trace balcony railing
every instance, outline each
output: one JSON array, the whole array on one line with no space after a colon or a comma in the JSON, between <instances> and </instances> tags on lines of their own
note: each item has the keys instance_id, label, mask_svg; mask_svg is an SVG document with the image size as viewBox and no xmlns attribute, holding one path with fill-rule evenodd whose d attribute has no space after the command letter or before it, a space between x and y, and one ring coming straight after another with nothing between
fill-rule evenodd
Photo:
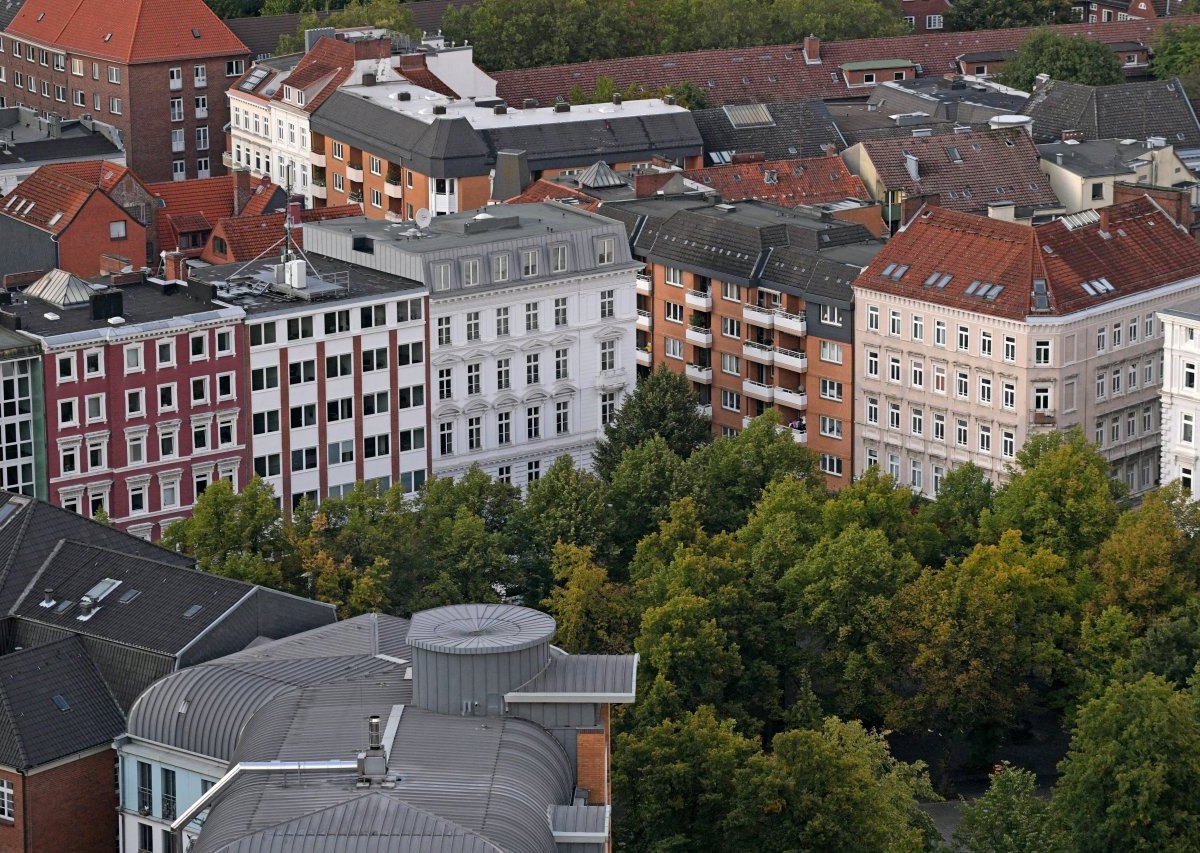
<instances>
[{"instance_id":1,"label":"balcony railing","mask_svg":"<svg viewBox=\"0 0 1200 853\"><path fill-rule=\"evenodd\" d=\"M775 351L770 345L763 344L753 341L743 341L743 356L748 360L763 364L773 364Z\"/></svg>"},{"instance_id":2,"label":"balcony railing","mask_svg":"<svg viewBox=\"0 0 1200 853\"><path fill-rule=\"evenodd\" d=\"M701 311L712 311L712 298L710 293L697 290L688 290L685 295L685 302L688 307Z\"/></svg>"},{"instance_id":3,"label":"balcony railing","mask_svg":"<svg viewBox=\"0 0 1200 853\"><path fill-rule=\"evenodd\" d=\"M651 292L652 282L650 276L644 273L638 273L637 275L636 288L638 293L648 294Z\"/></svg>"},{"instance_id":4,"label":"balcony railing","mask_svg":"<svg viewBox=\"0 0 1200 853\"><path fill-rule=\"evenodd\" d=\"M703 384L712 384L712 366L702 366L694 364L688 364L685 368L685 373L688 379Z\"/></svg>"},{"instance_id":5,"label":"balcony railing","mask_svg":"<svg viewBox=\"0 0 1200 853\"><path fill-rule=\"evenodd\" d=\"M743 379L743 393L747 396L766 402L773 402L775 395L775 387L764 383L749 379Z\"/></svg>"},{"instance_id":6,"label":"balcony railing","mask_svg":"<svg viewBox=\"0 0 1200 853\"><path fill-rule=\"evenodd\" d=\"M693 325L689 325L686 331L686 338L689 343L706 348L712 346L712 333L711 329Z\"/></svg>"},{"instance_id":7,"label":"balcony railing","mask_svg":"<svg viewBox=\"0 0 1200 853\"><path fill-rule=\"evenodd\" d=\"M803 336L807 334L806 318L801 315L794 314L777 309L774 318L776 328L789 333Z\"/></svg>"},{"instance_id":8,"label":"balcony railing","mask_svg":"<svg viewBox=\"0 0 1200 853\"><path fill-rule=\"evenodd\" d=\"M780 366L798 372L803 372L807 370L807 354L794 350L778 347L774 349L775 357L775 363Z\"/></svg>"},{"instance_id":9,"label":"balcony railing","mask_svg":"<svg viewBox=\"0 0 1200 853\"><path fill-rule=\"evenodd\" d=\"M774 328L775 318L775 311L772 309L764 308L750 304L743 304L743 319L752 324L765 328Z\"/></svg>"},{"instance_id":10,"label":"balcony railing","mask_svg":"<svg viewBox=\"0 0 1200 853\"><path fill-rule=\"evenodd\" d=\"M651 321L652 317L650 311L642 309L637 309L637 316L636 325L638 329L649 330L651 327Z\"/></svg>"},{"instance_id":11,"label":"balcony railing","mask_svg":"<svg viewBox=\"0 0 1200 853\"><path fill-rule=\"evenodd\" d=\"M649 348L637 348L635 355L638 364L642 366L650 366L652 362L651 352L650 352Z\"/></svg>"},{"instance_id":12,"label":"balcony railing","mask_svg":"<svg viewBox=\"0 0 1200 853\"><path fill-rule=\"evenodd\" d=\"M1033 412L1033 423L1036 425L1056 425L1056 413L1051 410L1044 410Z\"/></svg>"}]
</instances>

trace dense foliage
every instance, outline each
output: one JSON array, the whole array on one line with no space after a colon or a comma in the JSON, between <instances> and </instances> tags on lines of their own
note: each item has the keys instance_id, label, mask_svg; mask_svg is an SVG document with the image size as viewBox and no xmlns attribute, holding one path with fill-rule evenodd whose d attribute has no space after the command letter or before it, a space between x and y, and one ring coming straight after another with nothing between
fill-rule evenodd
<instances>
[{"instance_id":1,"label":"dense foliage","mask_svg":"<svg viewBox=\"0 0 1200 853\"><path fill-rule=\"evenodd\" d=\"M1054 23L1063 23L1071 21L1072 0L954 0L944 20L948 30L960 31L1038 26Z\"/></svg>"},{"instance_id":2,"label":"dense foliage","mask_svg":"<svg viewBox=\"0 0 1200 853\"><path fill-rule=\"evenodd\" d=\"M522 492L474 470L459 481L433 479L415 496L364 486L283 520L267 487L256 480L238 495L219 482L204 492L191 519L172 526L166 541L196 555L205 569L316 596L348 615L377 609L404 615L423 607L472 600L516 600L550 611L559 623L558 644L572 653L639 653L638 702L617 714L613 788L625 811L616 831L624 850L934 850L938 842L919 804L967 773L983 777L1001 748L1037 720L1057 720L1074 735L1053 800L1037 795L1031 775L1004 765L986 796L965 810L957 842L964 850L1182 850L1200 847L1200 687L1193 680L1200 653L1200 599L1195 586L1200 508L1173 485L1124 510L1102 455L1078 432L1041 434L1025 444L1006 486L992 489L978 469L965 465L948 477L937 501L924 501L873 469L835 493L828 491L811 455L768 412L736 436L711 440L700 433L693 397L669 375L642 382L598 450L599 476L561 459ZM907 738L931 769L891 754L896 738Z\"/></svg>"},{"instance_id":3,"label":"dense foliage","mask_svg":"<svg viewBox=\"0 0 1200 853\"><path fill-rule=\"evenodd\" d=\"M1000 82L1023 91L1031 91L1039 74L1047 74L1051 79L1087 85L1109 85L1124 82L1124 76L1120 59L1109 46L1102 42L1079 36L1060 35L1047 28L1031 34L1020 46L1015 56L1009 60L999 76Z\"/></svg>"}]
</instances>

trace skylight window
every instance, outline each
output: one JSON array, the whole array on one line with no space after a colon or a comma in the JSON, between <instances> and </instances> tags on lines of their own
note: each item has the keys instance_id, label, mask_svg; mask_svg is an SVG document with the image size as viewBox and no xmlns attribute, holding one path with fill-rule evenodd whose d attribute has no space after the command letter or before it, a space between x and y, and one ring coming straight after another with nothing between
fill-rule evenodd
<instances>
[{"instance_id":1,"label":"skylight window","mask_svg":"<svg viewBox=\"0 0 1200 853\"><path fill-rule=\"evenodd\" d=\"M183 616L186 620L192 618L203 609L202 605L195 604L191 606L184 612Z\"/></svg>"},{"instance_id":2,"label":"skylight window","mask_svg":"<svg viewBox=\"0 0 1200 853\"><path fill-rule=\"evenodd\" d=\"M889 263L885 268L882 273L883 276L890 276L897 267L897 263Z\"/></svg>"},{"instance_id":3,"label":"skylight window","mask_svg":"<svg viewBox=\"0 0 1200 853\"><path fill-rule=\"evenodd\" d=\"M962 163L963 159L959 150L957 147L951 147L947 149L947 154L951 162L956 163Z\"/></svg>"},{"instance_id":4,"label":"skylight window","mask_svg":"<svg viewBox=\"0 0 1200 853\"><path fill-rule=\"evenodd\" d=\"M979 287L981 283L980 280L974 280L968 286L965 291L965 295L973 295Z\"/></svg>"},{"instance_id":5,"label":"skylight window","mask_svg":"<svg viewBox=\"0 0 1200 853\"><path fill-rule=\"evenodd\" d=\"M952 274L943 274L937 284L937 288L944 289L948 283L952 280L953 276Z\"/></svg>"},{"instance_id":6,"label":"skylight window","mask_svg":"<svg viewBox=\"0 0 1200 853\"><path fill-rule=\"evenodd\" d=\"M56 694L52 697L52 701L59 710L64 712L69 710L70 706L65 697L60 694Z\"/></svg>"},{"instance_id":7,"label":"skylight window","mask_svg":"<svg viewBox=\"0 0 1200 853\"><path fill-rule=\"evenodd\" d=\"M906 264L902 264L892 273L891 278L894 280L900 280L910 267Z\"/></svg>"},{"instance_id":8,"label":"skylight window","mask_svg":"<svg viewBox=\"0 0 1200 853\"><path fill-rule=\"evenodd\" d=\"M192 37L195 39L201 39L201 33L198 28L192 28L191 31Z\"/></svg>"}]
</instances>

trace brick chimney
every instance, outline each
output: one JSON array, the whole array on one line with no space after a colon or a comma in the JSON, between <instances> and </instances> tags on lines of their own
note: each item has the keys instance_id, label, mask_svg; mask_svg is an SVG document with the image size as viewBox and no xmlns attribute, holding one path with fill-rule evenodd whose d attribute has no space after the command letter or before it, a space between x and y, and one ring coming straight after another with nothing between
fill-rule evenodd
<instances>
[{"instance_id":1,"label":"brick chimney","mask_svg":"<svg viewBox=\"0 0 1200 853\"><path fill-rule=\"evenodd\" d=\"M747 151L743 152L738 152L734 153L731 159L731 163L735 164L759 162L763 162L766 160L765 151Z\"/></svg>"},{"instance_id":2,"label":"brick chimney","mask_svg":"<svg viewBox=\"0 0 1200 853\"><path fill-rule=\"evenodd\" d=\"M390 38L383 37L379 38L358 40L353 42L356 60L387 59L392 56L392 44Z\"/></svg>"},{"instance_id":3,"label":"brick chimney","mask_svg":"<svg viewBox=\"0 0 1200 853\"><path fill-rule=\"evenodd\" d=\"M812 33L803 40L803 53L805 61L810 64L817 64L821 63L821 40Z\"/></svg>"},{"instance_id":4,"label":"brick chimney","mask_svg":"<svg viewBox=\"0 0 1200 853\"><path fill-rule=\"evenodd\" d=\"M188 275L187 258L185 254L178 251L166 253L164 257L164 279L168 281L173 281L188 282Z\"/></svg>"},{"instance_id":5,"label":"brick chimney","mask_svg":"<svg viewBox=\"0 0 1200 853\"><path fill-rule=\"evenodd\" d=\"M1085 139L1085 135L1084 131L1074 129L1062 130L1061 140L1065 142L1070 141L1081 141Z\"/></svg>"},{"instance_id":6,"label":"brick chimney","mask_svg":"<svg viewBox=\"0 0 1200 853\"><path fill-rule=\"evenodd\" d=\"M249 169L244 168L233 168L232 173L233 203L233 215L238 216L252 197L251 178Z\"/></svg>"}]
</instances>

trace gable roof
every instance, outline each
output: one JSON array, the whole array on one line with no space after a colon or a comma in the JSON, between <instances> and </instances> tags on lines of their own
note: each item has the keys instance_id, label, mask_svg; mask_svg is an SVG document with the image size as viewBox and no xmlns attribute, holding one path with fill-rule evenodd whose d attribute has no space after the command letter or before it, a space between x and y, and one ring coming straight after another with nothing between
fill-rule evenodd
<instances>
[{"instance_id":1,"label":"gable roof","mask_svg":"<svg viewBox=\"0 0 1200 853\"><path fill-rule=\"evenodd\" d=\"M718 193L725 202L755 199L790 207L798 205L831 202L851 197L867 200L870 196L861 179L850 173L840 158L827 156L809 158L739 163L682 171L684 177Z\"/></svg>"},{"instance_id":2,"label":"gable roof","mask_svg":"<svg viewBox=\"0 0 1200 853\"><path fill-rule=\"evenodd\" d=\"M307 96L302 110L311 113L348 78L355 66L355 46L349 42L331 37L323 37L318 40L309 51L302 56L286 79L287 86L308 91L319 83L324 84ZM280 85L271 97L277 101L283 101L284 89Z\"/></svg>"},{"instance_id":3,"label":"gable roof","mask_svg":"<svg viewBox=\"0 0 1200 853\"><path fill-rule=\"evenodd\" d=\"M230 31L245 45L251 57L256 58L274 55L282 35L295 36L302 16L299 12L287 14L231 18L225 22ZM313 12L322 21L333 12L325 9L318 9Z\"/></svg>"},{"instance_id":4,"label":"gable roof","mask_svg":"<svg viewBox=\"0 0 1200 853\"><path fill-rule=\"evenodd\" d=\"M224 218L216 224L200 258L212 264L219 264L254 260L282 241L286 215L283 211L258 215L246 215ZM301 211L301 222L315 222L344 217L362 215L361 204L353 203ZM292 235L299 248L303 248L303 228L293 228ZM215 237L225 241L226 253L217 253L213 245Z\"/></svg>"},{"instance_id":5,"label":"gable roof","mask_svg":"<svg viewBox=\"0 0 1200 853\"><path fill-rule=\"evenodd\" d=\"M59 163L53 164L47 167L58 173L70 175L97 187L107 194L128 175L145 189L145 185L138 176L124 165L107 160L91 160L86 161Z\"/></svg>"},{"instance_id":6,"label":"gable roof","mask_svg":"<svg viewBox=\"0 0 1200 853\"><path fill-rule=\"evenodd\" d=\"M1149 136L1164 136L1167 142L1181 148L1200 148L1200 123L1178 77L1165 80L1136 81L1106 86L1088 86L1055 80L1040 82L1020 112L1033 118L1032 134L1040 143L1059 140L1064 130L1080 130L1088 139L1109 138L1145 139Z\"/></svg>"},{"instance_id":7,"label":"gable roof","mask_svg":"<svg viewBox=\"0 0 1200 853\"><path fill-rule=\"evenodd\" d=\"M52 166L42 166L7 194L0 208L0 214L27 223L32 226L55 235L62 234L91 198L98 191L97 187L67 172L57 170Z\"/></svg>"},{"instance_id":8,"label":"gable roof","mask_svg":"<svg viewBox=\"0 0 1200 853\"><path fill-rule=\"evenodd\" d=\"M1040 167L1038 151L1027 133L1020 129L1003 129L924 137L900 137L864 140L860 143L878 174L878 180L887 191L901 191L907 196L940 194L939 205L948 209L985 212L989 203L1012 202L1019 207L1059 207L1060 203ZM906 164L915 156L918 177L914 180Z\"/></svg>"},{"instance_id":9,"label":"gable roof","mask_svg":"<svg viewBox=\"0 0 1200 853\"><path fill-rule=\"evenodd\" d=\"M821 156L827 152L826 146L832 145L840 151L846 144L826 105L820 100L780 101L756 106L763 114L764 122L748 124L742 120L735 126L737 115L722 107L692 111L707 154L711 155L715 152L761 152L766 159Z\"/></svg>"},{"instance_id":10,"label":"gable roof","mask_svg":"<svg viewBox=\"0 0 1200 853\"><path fill-rule=\"evenodd\" d=\"M1100 211L1078 214L1038 226L1022 225L940 208L926 208L879 253L853 285L860 288L946 305L980 314L1022 320L1029 317L1063 315L1190 278L1200 269L1200 246L1151 199L1144 197ZM1037 309L1036 282L1045 282L1045 308ZM1089 283L1102 279L1112 287L1098 290ZM980 286L985 283L1002 288L997 294ZM902 265L907 267L898 279L893 277ZM937 286L943 276L950 276L943 286Z\"/></svg>"},{"instance_id":11,"label":"gable roof","mask_svg":"<svg viewBox=\"0 0 1200 853\"><path fill-rule=\"evenodd\" d=\"M27 0L6 29L7 34L32 40L44 45L128 64L136 64L213 57L242 57L248 53L247 48L202 0L74 0Z\"/></svg>"},{"instance_id":12,"label":"gable roof","mask_svg":"<svg viewBox=\"0 0 1200 853\"><path fill-rule=\"evenodd\" d=\"M534 203L555 200L571 200L567 203L577 203L579 207L585 210L594 211L601 206L600 200L580 190L558 182L542 178L529 185L520 195L505 200L506 203L515 204Z\"/></svg>"},{"instance_id":13,"label":"gable roof","mask_svg":"<svg viewBox=\"0 0 1200 853\"><path fill-rule=\"evenodd\" d=\"M177 246L181 234L212 230L218 221L233 216L235 181L233 174L218 177L153 183L148 185L149 192L163 200L164 206L159 209L156 216L157 239L160 250L169 250ZM253 194L244 207L243 214L262 213L279 191L276 184L252 185Z\"/></svg>"},{"instance_id":14,"label":"gable roof","mask_svg":"<svg viewBox=\"0 0 1200 853\"><path fill-rule=\"evenodd\" d=\"M524 98L535 98L548 105L558 97L568 98L574 86L593 92L598 77L609 77L617 90L640 84L653 88L690 82L704 90L710 105L845 97L854 93L868 93L872 87L864 86L849 90L837 67L843 63L903 58L921 66L921 76L939 76L958 67L954 58L967 51L1015 49L1036 28L1016 28L967 32L926 32L892 38L863 39L821 43L820 62L807 63L800 45L793 43L768 46L708 50L608 60L496 72L498 96L517 104ZM1058 25L1052 30L1064 34L1077 34L1102 42L1152 40L1164 22L1160 20L1137 20L1120 22ZM1174 16L1170 20L1183 24L1200 22L1200 16Z\"/></svg>"},{"instance_id":15,"label":"gable roof","mask_svg":"<svg viewBox=\"0 0 1200 853\"><path fill-rule=\"evenodd\" d=\"M94 747L106 745L124 730L124 719L120 709L79 638L73 637L0 656L0 763L22 772Z\"/></svg>"}]
</instances>

